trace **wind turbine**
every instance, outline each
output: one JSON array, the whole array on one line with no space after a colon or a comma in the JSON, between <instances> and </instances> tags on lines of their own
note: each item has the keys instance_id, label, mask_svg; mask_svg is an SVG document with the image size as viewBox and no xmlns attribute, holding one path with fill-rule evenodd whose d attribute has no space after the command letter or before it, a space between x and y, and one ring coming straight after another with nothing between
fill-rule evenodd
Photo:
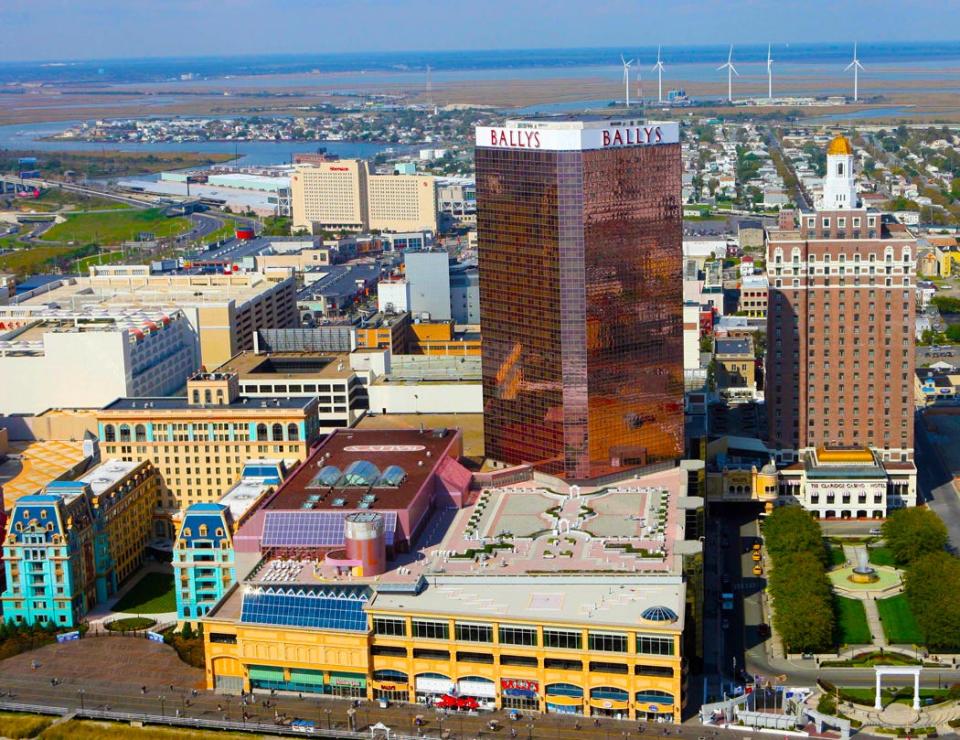
<instances>
[{"instance_id":1,"label":"wind turbine","mask_svg":"<svg viewBox=\"0 0 960 740\"><path fill-rule=\"evenodd\" d=\"M772 101L772 67L773 61L771 53L771 45L768 44L767 70L768 82L768 100Z\"/></svg>"},{"instance_id":2,"label":"wind turbine","mask_svg":"<svg viewBox=\"0 0 960 740\"><path fill-rule=\"evenodd\" d=\"M628 108L630 106L629 85L629 77L630 67L634 60L632 59L627 61L621 53L621 59L623 67L623 77L625 89L625 104Z\"/></svg>"},{"instance_id":3,"label":"wind turbine","mask_svg":"<svg viewBox=\"0 0 960 740\"><path fill-rule=\"evenodd\" d=\"M658 44L657 61L651 71L657 71L658 75L658 103L663 103L662 92L662 74L664 67L661 57L661 48Z\"/></svg>"},{"instance_id":4,"label":"wind turbine","mask_svg":"<svg viewBox=\"0 0 960 740\"><path fill-rule=\"evenodd\" d=\"M638 64L637 73L637 95L642 107L644 104L644 96L642 76L642 71Z\"/></svg>"},{"instance_id":5,"label":"wind turbine","mask_svg":"<svg viewBox=\"0 0 960 740\"><path fill-rule=\"evenodd\" d=\"M729 50L727 62L718 67L717 70L727 69L728 73L728 102L732 102L732 76L735 75L739 76L732 61L733 45L731 45Z\"/></svg>"},{"instance_id":6,"label":"wind turbine","mask_svg":"<svg viewBox=\"0 0 960 740\"><path fill-rule=\"evenodd\" d=\"M857 43L855 42L852 62L845 67L844 71L848 71L852 68L854 72L854 102L858 102L858 72L864 69L857 56Z\"/></svg>"}]
</instances>

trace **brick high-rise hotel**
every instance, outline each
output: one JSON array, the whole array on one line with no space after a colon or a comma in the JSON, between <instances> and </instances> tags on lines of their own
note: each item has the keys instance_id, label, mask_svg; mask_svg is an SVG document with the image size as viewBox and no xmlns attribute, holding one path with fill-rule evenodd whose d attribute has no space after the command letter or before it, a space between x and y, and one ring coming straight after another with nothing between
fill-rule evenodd
<instances>
[{"instance_id":1,"label":"brick high-rise hotel","mask_svg":"<svg viewBox=\"0 0 960 740\"><path fill-rule=\"evenodd\" d=\"M572 480L592 479L682 456L682 396L681 163L678 124L594 117L582 119L515 120L502 127L479 127L475 135L486 456L506 463L532 463L540 470Z\"/></svg>"},{"instance_id":2,"label":"brick high-rise hotel","mask_svg":"<svg viewBox=\"0 0 960 740\"><path fill-rule=\"evenodd\" d=\"M859 200L854 173L854 154L849 140L839 135L829 143L822 200L814 211L799 213L799 224L785 223L768 233L767 266L769 285L767 371L768 442L782 463L801 458L804 452L827 448L871 448L881 461L906 463L913 460L913 402L916 240L906 227L864 207Z\"/></svg>"}]
</instances>

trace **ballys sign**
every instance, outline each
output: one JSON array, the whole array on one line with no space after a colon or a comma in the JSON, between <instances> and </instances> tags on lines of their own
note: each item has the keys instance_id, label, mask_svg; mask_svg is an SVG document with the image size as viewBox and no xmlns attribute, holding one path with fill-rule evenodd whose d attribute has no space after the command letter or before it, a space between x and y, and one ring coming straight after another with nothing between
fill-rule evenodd
<instances>
[{"instance_id":1,"label":"ballys sign","mask_svg":"<svg viewBox=\"0 0 960 740\"><path fill-rule=\"evenodd\" d=\"M575 128L477 127L476 132L476 143L478 147L516 150L577 151L658 145L679 142L679 128L676 123L669 122L639 125Z\"/></svg>"}]
</instances>

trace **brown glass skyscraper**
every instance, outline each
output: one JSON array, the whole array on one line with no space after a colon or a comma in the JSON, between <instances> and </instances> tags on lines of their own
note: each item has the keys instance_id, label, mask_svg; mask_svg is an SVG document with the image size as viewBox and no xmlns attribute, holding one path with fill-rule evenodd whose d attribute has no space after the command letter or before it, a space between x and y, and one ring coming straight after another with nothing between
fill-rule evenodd
<instances>
[{"instance_id":1,"label":"brown glass skyscraper","mask_svg":"<svg viewBox=\"0 0 960 740\"><path fill-rule=\"evenodd\" d=\"M477 128L476 161L486 456L507 463L531 463L543 471L572 480L586 480L681 457L683 440L681 156L677 124L601 119L550 121L509 121L505 127Z\"/></svg>"}]
</instances>

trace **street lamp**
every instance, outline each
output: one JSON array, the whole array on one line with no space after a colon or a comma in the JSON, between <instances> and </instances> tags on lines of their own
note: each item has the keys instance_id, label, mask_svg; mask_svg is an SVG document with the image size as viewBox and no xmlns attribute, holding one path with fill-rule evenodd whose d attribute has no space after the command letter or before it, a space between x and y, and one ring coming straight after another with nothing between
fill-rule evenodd
<instances>
[{"instance_id":1,"label":"street lamp","mask_svg":"<svg viewBox=\"0 0 960 740\"><path fill-rule=\"evenodd\" d=\"M78 690L79 697L81 705L81 712L85 712L84 699L85 690L81 688L81 689Z\"/></svg>"},{"instance_id":2,"label":"street lamp","mask_svg":"<svg viewBox=\"0 0 960 740\"><path fill-rule=\"evenodd\" d=\"M161 715L165 717L165 696L161 695L157 698L161 706Z\"/></svg>"},{"instance_id":3,"label":"street lamp","mask_svg":"<svg viewBox=\"0 0 960 740\"><path fill-rule=\"evenodd\" d=\"M332 711L328 708L324 708L323 711L325 713L327 721L327 726L328 730L332 729L331 724L331 717Z\"/></svg>"}]
</instances>

